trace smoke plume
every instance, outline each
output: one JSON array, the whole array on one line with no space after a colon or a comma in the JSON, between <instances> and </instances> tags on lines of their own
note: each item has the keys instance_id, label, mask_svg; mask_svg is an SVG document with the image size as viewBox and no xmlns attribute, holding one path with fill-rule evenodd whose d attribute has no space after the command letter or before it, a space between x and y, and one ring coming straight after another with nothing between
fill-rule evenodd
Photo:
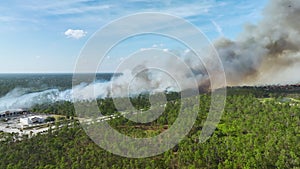
<instances>
[{"instance_id":1,"label":"smoke plume","mask_svg":"<svg viewBox=\"0 0 300 169\"><path fill-rule=\"evenodd\" d=\"M217 50L223 62L227 78L229 85L258 85L300 83L300 76L296 76L300 69L300 17L300 1L294 0L270 0L269 3L263 12L263 19L256 25L246 25L244 31L239 34L238 38L234 41L227 39L219 39L215 44Z\"/></svg>"},{"instance_id":2,"label":"smoke plume","mask_svg":"<svg viewBox=\"0 0 300 169\"><path fill-rule=\"evenodd\" d=\"M224 38L217 40L214 44L224 65L228 85L257 85L280 84L291 84L300 82L300 76L297 76L300 70L300 1L296 0L271 0L264 10L262 20L255 25L245 25L245 29L241 32L236 40L232 40ZM82 83L68 90L62 91L55 89L46 90L41 92L29 93L24 89L16 89L3 96L0 100L0 111L15 108L27 108L40 103L60 101L87 100L95 98L114 97L120 97L127 96L128 92L133 95L145 92L179 91L190 88L195 79L199 86L209 87L209 77L204 67L201 62L195 62L196 56L190 50L179 54L189 68L192 72L192 74L185 69L181 68L180 60L172 59L170 54L156 59L157 55L144 57L143 64L133 61L121 68L122 76L116 77L113 81L105 82ZM147 68L152 66L153 60L157 61L155 67L159 67L167 69L172 72L171 76L160 71L150 70ZM131 71L126 69L126 67L136 67ZM132 65L132 63L139 63L139 65ZM176 83L181 81L181 86ZM151 57L151 61L146 59Z\"/></svg>"}]
</instances>

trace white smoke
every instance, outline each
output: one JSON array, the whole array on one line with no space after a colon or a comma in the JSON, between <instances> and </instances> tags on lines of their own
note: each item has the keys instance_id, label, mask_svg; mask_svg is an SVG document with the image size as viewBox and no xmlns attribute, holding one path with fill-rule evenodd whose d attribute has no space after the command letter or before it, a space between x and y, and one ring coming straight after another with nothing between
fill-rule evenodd
<instances>
[{"instance_id":1,"label":"white smoke","mask_svg":"<svg viewBox=\"0 0 300 169\"><path fill-rule=\"evenodd\" d=\"M88 84L84 83L78 85L73 87L72 89L68 89L63 91L59 91L58 89L49 89L44 91L38 92L34 92L30 93L30 89L16 88L8 93L4 96L0 98L0 112L12 109L29 108L37 104L49 103L53 103L59 101L79 101L90 100L98 98L113 97L124 97L129 95L132 96L142 93L150 91L153 93L160 92L164 92L168 87L172 87L173 83L171 83L168 79L165 84L159 82L163 82L162 77L152 84L148 84L140 78L137 79L137 85L131 86L134 90L129 91L124 87L126 82L128 84L132 82L129 81L131 74L125 72L125 74L117 78L113 81L103 82L96 82ZM173 89L175 92L175 86ZM152 91L151 89L156 89Z\"/></svg>"},{"instance_id":2,"label":"white smoke","mask_svg":"<svg viewBox=\"0 0 300 169\"><path fill-rule=\"evenodd\" d=\"M215 45L223 63L229 85L258 85L300 83L300 77L299 75L300 69L300 1L296 0L271 0L263 12L264 16L262 20L256 25L246 25L244 30L235 41L223 38L216 41ZM177 69L181 66L178 60L174 60L167 56L165 57L152 56L150 61L145 56L143 61L131 61L129 66L136 67L131 71L125 69L128 65L122 69L123 75L116 78L112 81L104 82L83 83L68 90L62 91L55 89L46 90L41 92L29 93L28 89L15 89L4 96L0 100L0 111L9 109L20 108L27 108L37 104L59 101L86 100L97 98L114 97L121 97L138 94L145 92L162 92L168 90L178 91L188 89L195 79L200 87L209 88L209 78L202 63L194 60L197 58L191 51L186 51L181 55L186 65L193 71L193 77L184 69ZM153 62L154 59L157 67L165 68L170 72L172 76L147 69ZM181 82L180 86L175 82ZM134 63L144 63L135 65Z\"/></svg>"},{"instance_id":3,"label":"white smoke","mask_svg":"<svg viewBox=\"0 0 300 169\"><path fill-rule=\"evenodd\" d=\"M270 0L269 3L263 12L263 19L256 25L246 25L244 30L235 41L227 39L220 39L215 44L224 65L227 77L227 80L230 85L256 85L279 84L283 84L300 83L300 77L295 73L300 72L300 21L300 1L296 0Z\"/></svg>"},{"instance_id":4,"label":"white smoke","mask_svg":"<svg viewBox=\"0 0 300 169\"><path fill-rule=\"evenodd\" d=\"M40 92L31 93L27 93L25 92L29 90L27 89L23 89L17 88L8 93L4 96L0 98L0 112L11 109L24 108L28 108L36 104L39 104L47 102L54 101L58 99L60 94L59 90L55 89L47 90Z\"/></svg>"}]
</instances>

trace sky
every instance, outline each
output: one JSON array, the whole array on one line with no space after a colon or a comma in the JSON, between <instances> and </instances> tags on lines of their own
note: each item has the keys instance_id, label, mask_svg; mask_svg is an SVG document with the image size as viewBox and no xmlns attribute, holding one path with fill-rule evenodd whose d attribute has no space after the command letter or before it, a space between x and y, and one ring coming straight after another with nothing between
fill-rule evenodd
<instances>
[{"instance_id":1,"label":"sky","mask_svg":"<svg viewBox=\"0 0 300 169\"><path fill-rule=\"evenodd\" d=\"M106 25L119 18L140 12L160 12L173 15L185 19L193 24L206 35L209 40L213 41L221 37L226 37L234 40L242 30L245 24L250 23L256 24L261 18L262 9L266 6L267 0L196 0L192 1L152 0L127 0L123 1L87 0L29 0L25 1L17 0L11 0L9 1L0 1L0 73L68 73L73 72L76 62L81 50L94 33ZM107 65L101 71L106 72L110 72L110 66L121 60L136 49L141 49L153 47L160 48L164 50L174 50L174 45L170 46L170 39L164 37L152 36L146 37L135 37L130 39L107 55Z\"/></svg>"}]
</instances>

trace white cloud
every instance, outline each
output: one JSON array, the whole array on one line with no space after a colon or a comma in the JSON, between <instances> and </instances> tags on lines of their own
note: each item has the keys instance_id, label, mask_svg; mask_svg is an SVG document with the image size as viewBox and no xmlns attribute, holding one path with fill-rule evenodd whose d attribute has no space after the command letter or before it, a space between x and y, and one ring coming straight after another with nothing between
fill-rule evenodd
<instances>
[{"instance_id":1,"label":"white cloud","mask_svg":"<svg viewBox=\"0 0 300 169\"><path fill-rule=\"evenodd\" d=\"M74 7L66 9L65 8L57 9L56 9L52 11L48 11L52 14L56 15L60 15L73 14L86 13L95 11L99 11L98 12L102 10L109 9L112 7L109 5L101 5L99 6L92 6L78 7Z\"/></svg>"},{"instance_id":2,"label":"white cloud","mask_svg":"<svg viewBox=\"0 0 300 169\"><path fill-rule=\"evenodd\" d=\"M3 22L11 22L17 20L15 18L6 16L0 16L0 21Z\"/></svg>"},{"instance_id":3,"label":"white cloud","mask_svg":"<svg viewBox=\"0 0 300 169\"><path fill-rule=\"evenodd\" d=\"M192 51L189 49L185 49L184 52L184 54L187 54Z\"/></svg>"},{"instance_id":4,"label":"white cloud","mask_svg":"<svg viewBox=\"0 0 300 169\"><path fill-rule=\"evenodd\" d=\"M197 2L198 3L190 4L182 4L181 6L169 7L165 7L167 8L163 9L163 12L166 12L174 15L177 16L185 18L189 17L196 16L208 13L210 10L210 9L214 7L212 3L211 2L209 3L206 2L202 4Z\"/></svg>"},{"instance_id":5,"label":"white cloud","mask_svg":"<svg viewBox=\"0 0 300 169\"><path fill-rule=\"evenodd\" d=\"M69 38L79 39L85 37L87 33L86 31L82 30L78 30L68 29L64 34Z\"/></svg>"},{"instance_id":6,"label":"white cloud","mask_svg":"<svg viewBox=\"0 0 300 169\"><path fill-rule=\"evenodd\" d=\"M153 44L152 46L153 48L157 48L159 46L157 44Z\"/></svg>"},{"instance_id":7,"label":"white cloud","mask_svg":"<svg viewBox=\"0 0 300 169\"><path fill-rule=\"evenodd\" d=\"M215 27L220 36L224 36L224 34L222 28L222 27L213 20L211 20L211 21Z\"/></svg>"},{"instance_id":8,"label":"white cloud","mask_svg":"<svg viewBox=\"0 0 300 169\"><path fill-rule=\"evenodd\" d=\"M140 48L140 51L144 51L154 49L152 48Z\"/></svg>"}]
</instances>

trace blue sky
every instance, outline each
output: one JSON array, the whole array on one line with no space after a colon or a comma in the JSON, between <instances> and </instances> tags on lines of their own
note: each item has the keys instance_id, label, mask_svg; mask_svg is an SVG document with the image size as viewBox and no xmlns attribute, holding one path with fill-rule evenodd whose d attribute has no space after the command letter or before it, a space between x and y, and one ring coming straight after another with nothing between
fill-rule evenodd
<instances>
[{"instance_id":1,"label":"blue sky","mask_svg":"<svg viewBox=\"0 0 300 169\"><path fill-rule=\"evenodd\" d=\"M72 72L80 51L89 38L99 29L112 21L121 17L139 12L162 12L184 18L198 27L212 41L222 36L234 39L242 30L245 23L257 23L261 17L261 13L268 0L211 0L183 1L161 0L137 0L115 1L77 0L29 0L25 1L17 0L11 0L9 1L0 1L0 63L0 73L15 73L20 72L24 73L63 72ZM128 44L114 52L112 58L108 61L112 64L118 60L122 59L126 53L126 49L130 51L130 45L136 48L147 48L156 45L165 48L172 48L167 46L168 41L154 37L144 43L134 43L134 39ZM110 71L109 66L102 71Z\"/></svg>"}]
</instances>

